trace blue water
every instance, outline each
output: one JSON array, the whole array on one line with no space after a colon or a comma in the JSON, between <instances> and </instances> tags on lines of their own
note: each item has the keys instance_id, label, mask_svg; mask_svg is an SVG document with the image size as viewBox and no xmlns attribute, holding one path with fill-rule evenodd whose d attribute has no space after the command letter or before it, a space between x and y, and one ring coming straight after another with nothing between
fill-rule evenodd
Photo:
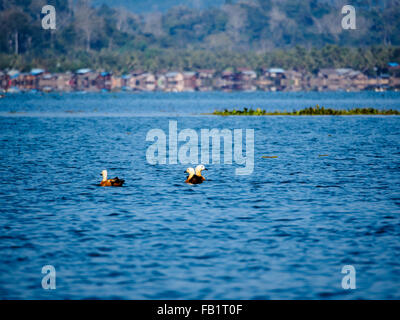
<instances>
[{"instance_id":1,"label":"blue water","mask_svg":"<svg viewBox=\"0 0 400 320\"><path fill-rule=\"evenodd\" d=\"M0 299L7 299L290 299L400 299L400 116L296 117L222 117L202 115L215 109L239 107L261 107L270 110L290 110L317 104L335 108L368 107L400 109L400 93L243 93L125 94L15 94L0 100ZM153 128L163 129L167 135L169 119L178 121L178 129L255 129L255 166L253 174L246 176L235 175L236 164L209 164L204 184L191 186L184 183L186 165L149 165L146 160L146 133ZM102 188L97 186L103 169L126 180L124 188ZM353 265L356 270L356 290L344 290L341 286L343 265ZM41 269L45 265L53 265L57 273L55 290L43 290ZM263 159L264 155L278 158Z\"/></svg>"}]
</instances>

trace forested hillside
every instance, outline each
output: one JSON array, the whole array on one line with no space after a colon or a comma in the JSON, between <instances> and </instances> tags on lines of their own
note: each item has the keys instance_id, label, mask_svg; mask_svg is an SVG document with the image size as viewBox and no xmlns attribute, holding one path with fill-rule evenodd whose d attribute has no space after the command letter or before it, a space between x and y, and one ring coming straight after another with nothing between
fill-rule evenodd
<instances>
[{"instance_id":1,"label":"forested hillside","mask_svg":"<svg viewBox=\"0 0 400 320\"><path fill-rule=\"evenodd\" d=\"M36 64L54 70L62 70L84 66L108 68L121 71L125 69L138 68L153 70L161 68L211 68L222 69L227 67L248 66L254 68L271 65L312 70L322 67L349 66L372 72L375 65L383 69L388 60L399 59L400 31L400 0L385 0L381 1L359 0L351 1L357 10L357 30L341 30L341 7L346 2L335 0L269 0L225 1L224 5L210 6L208 2L199 2L199 8L181 6L173 7L164 12L154 10L143 13L135 13L134 8L112 7L103 4L94 6L89 0L0 0L0 68L13 67L28 68ZM57 11L57 29L51 31L41 29L41 7L46 4L53 4Z\"/></svg>"}]
</instances>

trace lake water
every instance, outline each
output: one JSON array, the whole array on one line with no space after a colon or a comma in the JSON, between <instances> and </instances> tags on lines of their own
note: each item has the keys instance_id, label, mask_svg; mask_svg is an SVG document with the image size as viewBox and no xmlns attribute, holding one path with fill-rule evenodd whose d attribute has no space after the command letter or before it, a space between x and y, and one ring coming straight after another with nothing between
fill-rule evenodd
<instances>
[{"instance_id":1,"label":"lake water","mask_svg":"<svg viewBox=\"0 0 400 320\"><path fill-rule=\"evenodd\" d=\"M318 104L335 108L367 107L400 109L400 93L362 93L124 93L16 94L0 99L0 231L0 299L400 299L400 116L291 117L225 117L202 115L223 108L260 107L269 110L293 110ZM167 135L170 119L178 122L178 131L189 127L199 133L201 129L255 129L254 172L246 176L235 175L236 164L207 164L206 181L200 185L184 184L186 164L150 165L146 160L146 133L153 128L164 130ZM103 169L126 180L124 188L102 188L97 186ZM344 290L341 285L343 265L352 265L356 270L356 290ZM53 264L57 273L55 290L42 290L42 268Z\"/></svg>"}]
</instances>

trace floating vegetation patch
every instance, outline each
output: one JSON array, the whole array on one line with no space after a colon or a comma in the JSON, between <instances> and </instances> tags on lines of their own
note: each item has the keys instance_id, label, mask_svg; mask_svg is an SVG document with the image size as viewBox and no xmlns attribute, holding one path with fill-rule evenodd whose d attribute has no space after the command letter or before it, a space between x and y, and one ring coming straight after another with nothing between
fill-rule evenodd
<instances>
[{"instance_id":1,"label":"floating vegetation patch","mask_svg":"<svg viewBox=\"0 0 400 320\"><path fill-rule=\"evenodd\" d=\"M212 115L220 115L224 116L237 115L253 116L284 115L292 116L311 115L400 115L400 111L391 109L387 110L381 110L373 108L356 108L345 110L338 110L329 108L321 107L317 104L315 107L311 107L302 109L298 111L295 110L291 112L281 111L267 112L266 110L258 108L254 110L255 109L249 108L251 109L245 108L242 110L235 110L237 109L230 110L226 109L222 111L215 110Z\"/></svg>"},{"instance_id":2,"label":"floating vegetation patch","mask_svg":"<svg viewBox=\"0 0 400 320\"><path fill-rule=\"evenodd\" d=\"M25 111L21 111L11 110L7 113L12 114L26 114L26 112Z\"/></svg>"},{"instance_id":3,"label":"floating vegetation patch","mask_svg":"<svg viewBox=\"0 0 400 320\"><path fill-rule=\"evenodd\" d=\"M66 110L63 112L72 114L77 113L83 113L83 111L81 110L76 110L78 111L74 110Z\"/></svg>"}]
</instances>

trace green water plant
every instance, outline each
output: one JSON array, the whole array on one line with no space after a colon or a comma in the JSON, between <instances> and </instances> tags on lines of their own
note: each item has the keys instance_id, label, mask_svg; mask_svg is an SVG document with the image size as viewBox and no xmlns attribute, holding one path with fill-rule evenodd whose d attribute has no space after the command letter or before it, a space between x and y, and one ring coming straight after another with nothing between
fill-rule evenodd
<instances>
[{"instance_id":1,"label":"green water plant","mask_svg":"<svg viewBox=\"0 0 400 320\"><path fill-rule=\"evenodd\" d=\"M224 116L235 115L256 116L273 115L288 115L292 116L311 115L400 115L400 111L391 109L385 110L381 110L373 108L365 108L341 109L341 110L329 108L321 107L317 104L316 106L302 109L297 111L293 110L292 112L282 111L278 111L268 112L265 110L260 108L254 109L250 108L243 108L243 110L237 110L235 109L231 110L225 109L222 111L215 110L212 115L220 115Z\"/></svg>"}]
</instances>

